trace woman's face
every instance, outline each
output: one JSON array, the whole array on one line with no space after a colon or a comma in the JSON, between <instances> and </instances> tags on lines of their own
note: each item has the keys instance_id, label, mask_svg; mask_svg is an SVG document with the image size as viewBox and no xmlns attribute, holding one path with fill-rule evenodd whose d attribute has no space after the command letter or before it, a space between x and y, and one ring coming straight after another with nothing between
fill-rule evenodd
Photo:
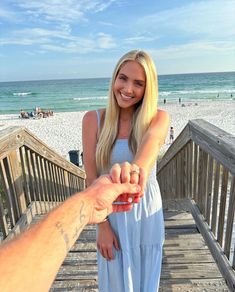
<instances>
[{"instance_id":1,"label":"woman's face","mask_svg":"<svg viewBox=\"0 0 235 292\"><path fill-rule=\"evenodd\" d=\"M115 80L113 89L118 105L122 108L128 108L133 106L139 102L143 98L145 90L146 82L146 78L144 70L142 66L138 62L134 61L128 61L122 65L117 76Z\"/></svg>"}]
</instances>

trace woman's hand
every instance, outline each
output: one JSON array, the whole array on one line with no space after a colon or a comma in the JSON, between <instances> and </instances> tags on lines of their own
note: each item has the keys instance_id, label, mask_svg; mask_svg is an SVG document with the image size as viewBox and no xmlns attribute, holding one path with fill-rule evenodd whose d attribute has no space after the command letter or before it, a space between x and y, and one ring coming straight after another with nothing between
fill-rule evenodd
<instances>
[{"instance_id":1,"label":"woman's hand","mask_svg":"<svg viewBox=\"0 0 235 292\"><path fill-rule=\"evenodd\" d=\"M118 250L120 249L119 246L118 241L108 221L106 221L104 222L99 224L98 228L97 247L98 249L101 254L105 259L110 260L114 259L113 249L113 245L117 251Z\"/></svg>"},{"instance_id":2,"label":"woman's hand","mask_svg":"<svg viewBox=\"0 0 235 292\"><path fill-rule=\"evenodd\" d=\"M146 184L146 179L147 179L145 170L137 165L133 163L132 164L128 162L124 162L123 164L117 164L117 163L113 165L110 171L110 175L113 183L125 183L138 184L141 188L141 192L133 196L133 202L139 202L141 196L143 196L144 189Z\"/></svg>"}]
</instances>

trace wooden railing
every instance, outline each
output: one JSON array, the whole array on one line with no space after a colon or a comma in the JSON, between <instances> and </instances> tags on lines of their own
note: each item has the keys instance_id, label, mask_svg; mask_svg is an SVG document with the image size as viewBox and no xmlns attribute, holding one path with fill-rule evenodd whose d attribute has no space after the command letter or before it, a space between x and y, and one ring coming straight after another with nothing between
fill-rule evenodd
<instances>
[{"instance_id":1,"label":"wooden railing","mask_svg":"<svg viewBox=\"0 0 235 292\"><path fill-rule=\"evenodd\" d=\"M234 223L235 201L235 137L227 133L203 120L191 120L168 150L158 165L158 178L163 200L173 200L177 201L181 199L188 198L191 206L191 210L198 227L200 231L203 235L228 285L232 291L235 291L235 272L234 274L235 263L233 230L235 229Z\"/></svg>"},{"instance_id":2,"label":"wooden railing","mask_svg":"<svg viewBox=\"0 0 235 292\"><path fill-rule=\"evenodd\" d=\"M35 214L45 213L76 192L84 189L85 183L85 174L83 170L77 167L55 152L26 129L17 127L11 127L0 132L0 241L6 238L10 238L25 228L30 222Z\"/></svg>"}]
</instances>

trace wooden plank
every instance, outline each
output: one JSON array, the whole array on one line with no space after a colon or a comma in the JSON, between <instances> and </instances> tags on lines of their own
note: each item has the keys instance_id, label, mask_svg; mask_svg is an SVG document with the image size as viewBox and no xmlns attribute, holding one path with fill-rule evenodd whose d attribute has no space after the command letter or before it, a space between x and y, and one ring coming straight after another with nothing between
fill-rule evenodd
<instances>
[{"instance_id":1,"label":"wooden plank","mask_svg":"<svg viewBox=\"0 0 235 292\"><path fill-rule=\"evenodd\" d=\"M234 219L235 205L235 178L234 176L231 180L231 184L229 202L227 220L226 230L225 239L224 252L229 259L230 254L230 250L232 237L233 223Z\"/></svg>"},{"instance_id":2,"label":"wooden plank","mask_svg":"<svg viewBox=\"0 0 235 292\"><path fill-rule=\"evenodd\" d=\"M65 183L66 193L66 197L69 197L70 195L69 181L68 174L68 173L65 169L64 171L64 175Z\"/></svg>"},{"instance_id":3,"label":"wooden plank","mask_svg":"<svg viewBox=\"0 0 235 292\"><path fill-rule=\"evenodd\" d=\"M89 280L83 279L79 279L81 280L65 280L67 281L60 280L56 280L53 284L52 288L49 290L52 292L57 291L61 291L66 292L64 291L69 291L86 292L84 291L91 292L98 292L98 283L97 279Z\"/></svg>"},{"instance_id":4,"label":"wooden plank","mask_svg":"<svg viewBox=\"0 0 235 292\"><path fill-rule=\"evenodd\" d=\"M46 214L48 210L49 211L47 208L46 199L46 186L44 180L44 172L42 164L42 158L38 155L36 155L37 165L36 163L37 167L38 177L39 189L43 203L44 203L44 211Z\"/></svg>"},{"instance_id":5,"label":"wooden plank","mask_svg":"<svg viewBox=\"0 0 235 292\"><path fill-rule=\"evenodd\" d=\"M23 180L22 170L19 157L17 151L15 150L16 151L11 151L9 154L9 159L14 187L14 199L16 202L15 206L16 208L17 218L19 218L21 214L25 212L26 210L26 201L24 192L23 187Z\"/></svg>"},{"instance_id":6,"label":"wooden plank","mask_svg":"<svg viewBox=\"0 0 235 292\"><path fill-rule=\"evenodd\" d=\"M8 215L10 219L11 228L15 227L16 221L15 215L14 208L12 200L11 192L9 182L7 178L7 175L5 167L3 160L0 161L1 167L0 166L1 175L2 179L3 177L3 183L4 189L6 196L6 201L8 213ZM6 159L5 157L4 160Z\"/></svg>"},{"instance_id":7,"label":"wooden plank","mask_svg":"<svg viewBox=\"0 0 235 292\"><path fill-rule=\"evenodd\" d=\"M212 156L223 165L235 176L235 138L233 135L226 132L204 120L198 119L189 121L190 134L192 138L192 140L196 142L200 147Z\"/></svg>"},{"instance_id":8,"label":"wooden plank","mask_svg":"<svg viewBox=\"0 0 235 292\"><path fill-rule=\"evenodd\" d=\"M233 270L231 269L231 265L228 260L228 259L224 254L222 249L216 240L208 225L205 221L203 216L201 214L194 201L193 200L191 201L192 205L192 214L197 224L198 228L200 232L203 236L215 260L218 264L218 266L227 284L232 291L235 289L235 274Z\"/></svg>"},{"instance_id":9,"label":"wooden plank","mask_svg":"<svg viewBox=\"0 0 235 292\"><path fill-rule=\"evenodd\" d=\"M26 159L26 151L24 146L23 146L19 148L20 158L21 166L22 166L23 184L24 191L26 200L26 204L27 206L31 203L32 199L31 200L31 195L29 187L28 179L28 173Z\"/></svg>"},{"instance_id":10,"label":"wooden plank","mask_svg":"<svg viewBox=\"0 0 235 292\"><path fill-rule=\"evenodd\" d=\"M204 291L209 292L213 292L217 291L222 292L227 292L229 291L223 279L217 279L213 278L209 279L193 279L195 278L189 279L174 279L168 278L170 279L162 279L160 283L160 285L159 292L183 292L187 291L194 292L200 292Z\"/></svg>"},{"instance_id":11,"label":"wooden plank","mask_svg":"<svg viewBox=\"0 0 235 292\"><path fill-rule=\"evenodd\" d=\"M181 211L169 210L165 211L167 210L165 210L163 214L164 218L164 220L170 219L172 220L185 219L183 220L189 219L193 220L193 218L190 212Z\"/></svg>"},{"instance_id":12,"label":"wooden plank","mask_svg":"<svg viewBox=\"0 0 235 292\"><path fill-rule=\"evenodd\" d=\"M221 187L220 206L218 222L218 226L217 239L219 243L221 246L223 245L224 231L225 213L226 205L227 192L228 180L228 173L227 169L223 168L222 183Z\"/></svg>"},{"instance_id":13,"label":"wooden plank","mask_svg":"<svg viewBox=\"0 0 235 292\"><path fill-rule=\"evenodd\" d=\"M176 155L172 160L171 164L172 162L173 173L174 187L172 191L173 195L172 198L176 199L177 187L178 178L177 173L177 160ZM165 178L166 180L168 179L166 178ZM169 198L170 200L170 197Z\"/></svg>"},{"instance_id":14,"label":"wooden plank","mask_svg":"<svg viewBox=\"0 0 235 292\"><path fill-rule=\"evenodd\" d=\"M216 264L212 265L211 263L206 263L196 264L192 263L187 265L187 267L184 263L182 264L166 264L162 266L161 280L162 279L168 279L170 274L170 278L181 278L185 279L200 278L214 279L218 278L221 279L221 273L220 273Z\"/></svg>"},{"instance_id":15,"label":"wooden plank","mask_svg":"<svg viewBox=\"0 0 235 292\"><path fill-rule=\"evenodd\" d=\"M203 213L203 206L202 199L204 194L203 193L204 186L203 183L203 151L199 146L199 150L198 167L198 186L197 184L198 194L197 201L196 201L201 212Z\"/></svg>"},{"instance_id":16,"label":"wooden plank","mask_svg":"<svg viewBox=\"0 0 235 292\"><path fill-rule=\"evenodd\" d=\"M169 229L172 228L191 228L189 229L194 228L196 228L196 225L194 220L192 219L183 219L179 220L165 220L165 226L166 230L168 227Z\"/></svg>"},{"instance_id":17,"label":"wooden plank","mask_svg":"<svg viewBox=\"0 0 235 292\"><path fill-rule=\"evenodd\" d=\"M164 156L161 160L158 165L158 170L156 171L160 172L169 162L184 146L190 140L190 136L189 129L188 125L186 125L182 132L179 135L171 146L164 155Z\"/></svg>"},{"instance_id":18,"label":"wooden plank","mask_svg":"<svg viewBox=\"0 0 235 292\"><path fill-rule=\"evenodd\" d=\"M28 207L26 211L25 211L9 233L6 239L5 239L6 241L11 239L15 237L18 233L19 234L29 227L29 226L33 220L33 219L37 212L36 209L36 205L33 201Z\"/></svg>"},{"instance_id":19,"label":"wooden plank","mask_svg":"<svg viewBox=\"0 0 235 292\"><path fill-rule=\"evenodd\" d=\"M193 264L200 263L211 263L215 264L212 256L209 250L210 249L197 249L193 250L189 249L190 250L178 249L168 249L164 246L163 255L163 265L166 263L177 264L181 263L182 264L188 264L195 263ZM196 240L202 236L198 234L197 235L198 237L194 239ZM189 238L186 240L193 240L193 236L191 239L189 235Z\"/></svg>"},{"instance_id":20,"label":"wooden plank","mask_svg":"<svg viewBox=\"0 0 235 292\"><path fill-rule=\"evenodd\" d=\"M206 214L206 205L208 193L207 192L208 171L208 164L209 154L204 151L203 150L202 157L202 179L201 183L202 187L201 199L202 213L204 216L205 218Z\"/></svg>"},{"instance_id":21,"label":"wooden plank","mask_svg":"<svg viewBox=\"0 0 235 292\"><path fill-rule=\"evenodd\" d=\"M27 173L26 177L29 188L29 189L31 200L36 201L36 197L34 187L32 168L30 157L30 149L26 148L25 149L25 155L26 165Z\"/></svg>"},{"instance_id":22,"label":"wooden plank","mask_svg":"<svg viewBox=\"0 0 235 292\"><path fill-rule=\"evenodd\" d=\"M164 244L164 249L166 249L171 250L169 249L176 250L180 251L179 250L183 251L188 250L193 250L193 251L197 249L207 249L204 239L202 237L198 238L197 238L193 241L192 242L190 237L188 237L186 241L185 241L180 238L181 239L176 239L174 238L166 240ZM193 237L192 238L193 240Z\"/></svg>"},{"instance_id":23,"label":"wooden plank","mask_svg":"<svg viewBox=\"0 0 235 292\"><path fill-rule=\"evenodd\" d=\"M54 183L53 173L52 164L50 161L44 161L46 162L46 166L48 178L47 177L48 181L48 182L50 186L50 191L52 191L48 194L49 196L49 200L55 202L56 200L56 191ZM56 204L55 205L56 207Z\"/></svg>"},{"instance_id":24,"label":"wooden plank","mask_svg":"<svg viewBox=\"0 0 235 292\"><path fill-rule=\"evenodd\" d=\"M193 198L196 200L194 201L198 201L198 163L199 149L198 145L194 144L195 145L194 150L194 179L193 194Z\"/></svg>"},{"instance_id":25,"label":"wooden plank","mask_svg":"<svg viewBox=\"0 0 235 292\"><path fill-rule=\"evenodd\" d=\"M209 226L211 226L211 212L212 196L212 192L213 174L213 165L214 161L212 156L209 155L208 168L208 173L207 190L207 194L206 213L206 219L208 223Z\"/></svg>"},{"instance_id":26,"label":"wooden plank","mask_svg":"<svg viewBox=\"0 0 235 292\"><path fill-rule=\"evenodd\" d=\"M39 203L39 207L37 211L37 213L41 213L43 212L42 199L40 191L39 182L39 176L37 170L37 164L35 155L36 154L31 151L30 152L30 158L32 165L32 169L34 180L35 197L35 201L38 201ZM38 207L37 204L36 206Z\"/></svg>"},{"instance_id":27,"label":"wooden plank","mask_svg":"<svg viewBox=\"0 0 235 292\"><path fill-rule=\"evenodd\" d=\"M1 199L0 202L0 227L2 228L0 228L2 235L2 237L0 234L0 244L3 238L4 239L8 234L9 233L7 221L6 217L5 210L3 202L4 202L3 197L1 202ZM3 190L3 181L1 175L1 169L0 170L0 186ZM4 195L4 194L0 194L1 195L5 196ZM1 164L0 167L1 168Z\"/></svg>"},{"instance_id":28,"label":"wooden plank","mask_svg":"<svg viewBox=\"0 0 235 292\"><path fill-rule=\"evenodd\" d=\"M211 228L213 233L216 234L217 229L217 225L218 215L217 217L218 212L219 190L220 172L220 168L221 166L219 162L216 162L216 167L215 171L214 184L213 198L212 211L212 221Z\"/></svg>"},{"instance_id":29,"label":"wooden plank","mask_svg":"<svg viewBox=\"0 0 235 292\"><path fill-rule=\"evenodd\" d=\"M23 133L21 128L13 126L14 127L9 127L0 131L0 150L1 148L0 155L0 160L1 160L7 156L10 152L16 150L14 149L20 148L23 144L24 142L24 138L22 134Z\"/></svg>"}]
</instances>

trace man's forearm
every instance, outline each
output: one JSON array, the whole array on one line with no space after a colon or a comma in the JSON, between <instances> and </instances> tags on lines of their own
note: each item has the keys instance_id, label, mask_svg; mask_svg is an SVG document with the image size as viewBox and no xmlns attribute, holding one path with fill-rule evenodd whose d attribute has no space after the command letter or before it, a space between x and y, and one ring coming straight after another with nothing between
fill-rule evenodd
<instances>
[{"instance_id":1,"label":"man's forearm","mask_svg":"<svg viewBox=\"0 0 235 292\"><path fill-rule=\"evenodd\" d=\"M119 184L112 183L110 175L102 176L93 183L93 185L84 191L71 197L54 210L49 213L46 218L22 234L14 240L3 244L0 248L0 290L5 292L10 291L48 291L68 251L77 239L83 228L88 223L97 223L103 221L106 216L112 212L128 211L132 209L132 204L127 201L126 194L137 194L140 190L140 185L127 183ZM119 196L121 194L120 202L126 202L126 204L112 204Z\"/></svg>"},{"instance_id":2,"label":"man's forearm","mask_svg":"<svg viewBox=\"0 0 235 292\"><path fill-rule=\"evenodd\" d=\"M57 208L51 212L48 216L29 230L24 233L1 249L0 254L0 261L5 264L0 266L0 290L5 291L32 291L48 291L67 253L78 237L84 226L88 223L91 204L87 199L85 204L86 191L70 198ZM5 281L5 279L10 279L10 281ZM32 270L32 274L28 273Z\"/></svg>"}]
</instances>

